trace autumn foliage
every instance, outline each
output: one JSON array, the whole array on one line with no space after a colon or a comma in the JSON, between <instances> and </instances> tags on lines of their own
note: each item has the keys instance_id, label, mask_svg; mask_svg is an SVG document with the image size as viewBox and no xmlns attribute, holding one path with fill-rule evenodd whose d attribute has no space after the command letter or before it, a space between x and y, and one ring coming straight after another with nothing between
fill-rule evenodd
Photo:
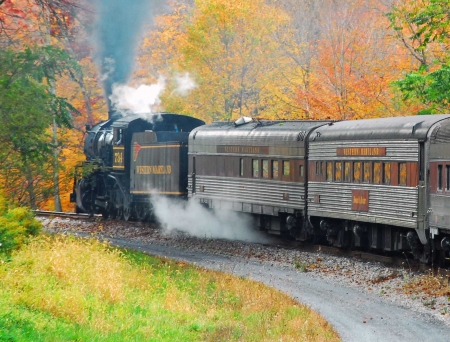
<instances>
[{"instance_id":1,"label":"autumn foliage","mask_svg":"<svg viewBox=\"0 0 450 342\"><path fill-rule=\"evenodd\" d=\"M313 1L277 0L234 1L216 0L195 0L190 2L172 2L169 7L151 9L154 19L148 21L140 35L133 75L129 77L129 85L150 84L164 76L165 89L158 109L195 116L209 122L215 120L234 120L243 115L271 119L355 119L415 114L425 112L442 112L449 108L445 77L448 67L449 0L394 0L387 2L372 0L317 0ZM0 186L15 199L32 206L51 209L60 202L63 210L72 210L69 200L74 166L84 159L82 148L85 127L107 118L106 103L96 56L98 49L92 38L97 15L95 3L84 0L0 0L0 44L3 51L22 52L30 48L49 46L65 51L77 65L73 72L57 74L53 84L46 77L39 81L58 97L67 101L74 109L71 113L71 125L53 125L50 113L33 113L41 118L48 116L46 129L38 134L52 151L52 157L33 168L27 179L21 170L25 164L17 161L17 154L11 153L1 160L2 165L13 165L0 174ZM184 74L194 86L187 91L179 91L177 82Z\"/></svg>"}]
</instances>

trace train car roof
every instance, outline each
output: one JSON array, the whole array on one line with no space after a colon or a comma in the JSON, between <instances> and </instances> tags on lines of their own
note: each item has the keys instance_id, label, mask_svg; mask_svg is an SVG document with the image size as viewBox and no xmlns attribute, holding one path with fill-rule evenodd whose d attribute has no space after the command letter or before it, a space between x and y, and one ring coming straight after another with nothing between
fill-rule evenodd
<instances>
[{"instance_id":1,"label":"train car roof","mask_svg":"<svg viewBox=\"0 0 450 342\"><path fill-rule=\"evenodd\" d=\"M184 115L169 113L130 113L126 115L118 118L113 119L112 127L117 128L127 128L131 123L135 124L141 122L147 125L156 126L156 127L162 123L166 124L169 123L173 123L177 125L179 129L187 132L200 125L204 125L204 121L200 120L196 118Z\"/></svg>"},{"instance_id":2,"label":"train car roof","mask_svg":"<svg viewBox=\"0 0 450 342\"><path fill-rule=\"evenodd\" d=\"M402 117L397 117L357 120L342 121L330 123L321 127L309 137L309 142L350 140L371 140L375 139L390 140L426 140L428 132L432 126L439 122L450 118L450 115L442 114L438 115L422 115Z\"/></svg>"},{"instance_id":3,"label":"train car roof","mask_svg":"<svg viewBox=\"0 0 450 342\"><path fill-rule=\"evenodd\" d=\"M192 131L190 135L190 143L194 145L243 145L248 146L257 145L280 146L304 146L307 135L312 130L328 123L330 121L310 121L264 120L253 120L253 121L241 124L237 124L234 122L213 122L212 124L201 126Z\"/></svg>"}]
</instances>

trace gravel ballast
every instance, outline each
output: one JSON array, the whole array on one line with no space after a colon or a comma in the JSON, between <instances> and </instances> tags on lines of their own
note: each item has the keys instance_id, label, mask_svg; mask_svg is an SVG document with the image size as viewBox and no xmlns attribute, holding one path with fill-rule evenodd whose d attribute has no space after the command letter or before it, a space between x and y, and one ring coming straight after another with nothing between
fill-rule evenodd
<instances>
[{"instance_id":1,"label":"gravel ballast","mask_svg":"<svg viewBox=\"0 0 450 342\"><path fill-rule=\"evenodd\" d=\"M235 274L263 282L291 295L295 299L317 311L335 327L344 341L448 341L450 334L450 305L447 297L436 297L426 293L405 294L402 289L405 284L413 282L421 273L409 271L407 260L402 267L397 267L314 251L301 248L284 247L278 239L270 239L267 244L258 244L246 242L192 237L180 232L167 233L151 224L105 221L79 221L55 218L40 218L46 230L50 232L87 234L109 239L115 245L136 249L155 255L187 261L203 267Z\"/></svg>"}]
</instances>

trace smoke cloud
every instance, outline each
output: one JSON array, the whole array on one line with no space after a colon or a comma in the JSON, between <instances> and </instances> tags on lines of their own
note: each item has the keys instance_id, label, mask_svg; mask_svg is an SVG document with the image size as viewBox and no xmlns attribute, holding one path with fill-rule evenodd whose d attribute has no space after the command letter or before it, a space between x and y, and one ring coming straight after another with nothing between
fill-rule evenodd
<instances>
[{"instance_id":1,"label":"smoke cloud","mask_svg":"<svg viewBox=\"0 0 450 342\"><path fill-rule=\"evenodd\" d=\"M165 90L165 78L161 76L156 83L149 86L147 85L140 85L139 87L135 88L122 84L113 84L112 89L112 94L109 98L113 109L120 112L131 111L138 114L145 113L149 113L153 112L153 109L161 103L160 98L161 93Z\"/></svg>"},{"instance_id":2,"label":"smoke cloud","mask_svg":"<svg viewBox=\"0 0 450 342\"><path fill-rule=\"evenodd\" d=\"M127 82L132 70L137 44L141 37L141 30L144 22L151 21L152 17L150 4L150 0L96 0L95 2L98 15L97 28L97 32L96 36L98 45L97 58L100 64L102 78L103 78L106 96L109 98L114 83L123 84Z\"/></svg>"},{"instance_id":3,"label":"smoke cloud","mask_svg":"<svg viewBox=\"0 0 450 342\"><path fill-rule=\"evenodd\" d=\"M153 196L151 200L154 207L156 217L164 229L169 232L174 231L181 231L193 236L203 238L214 238L263 243L267 242L268 238L261 232L253 230L250 218L233 211L225 210L213 211L205 208L197 202L190 200L191 201L172 200L165 197Z\"/></svg>"}]
</instances>

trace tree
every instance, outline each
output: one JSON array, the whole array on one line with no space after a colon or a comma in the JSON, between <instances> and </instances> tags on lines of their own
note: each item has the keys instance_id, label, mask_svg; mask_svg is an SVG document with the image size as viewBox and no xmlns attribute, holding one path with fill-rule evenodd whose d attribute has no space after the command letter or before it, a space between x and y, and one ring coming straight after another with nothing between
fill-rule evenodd
<instances>
[{"instance_id":1,"label":"tree","mask_svg":"<svg viewBox=\"0 0 450 342\"><path fill-rule=\"evenodd\" d=\"M195 115L207 120L229 120L243 115L273 117L277 110L274 106L268 106L273 97L273 90L277 84L276 79L280 74L282 66L279 45L274 34L288 24L288 18L282 9L261 0L232 2L221 0L210 0L208 1L196 1L194 9L183 11L176 11L173 15L165 16L162 29L146 41L146 51L148 55L163 57L160 65L167 64L165 49L171 51L175 50L169 62L176 66L170 72L182 74L188 70L198 85L187 97L183 98L170 90L163 99L165 109L170 111L175 110ZM166 34L168 32L174 33L169 40ZM175 31L172 26L181 28Z\"/></svg>"},{"instance_id":2,"label":"tree","mask_svg":"<svg viewBox=\"0 0 450 342\"><path fill-rule=\"evenodd\" d=\"M0 44L2 48L22 51L29 46L56 46L70 54L72 60L83 60L82 65L87 65L87 68L72 68L73 74L68 73L59 75L48 90L56 93L59 97L64 96L84 115L72 118L76 131L70 132L63 126L53 124L53 170L54 200L47 202L48 208L61 210L59 203L68 199L69 169L73 163L64 168L62 162L75 160L79 161L82 157L82 151L81 142L85 125L94 123L100 120L99 112L106 115L105 103L102 92L96 80L97 72L92 69L92 62L89 57L91 53L92 46L87 38L89 27L93 22L93 16L92 3L85 0L7 0L0 2ZM63 192L62 200L60 200L60 185ZM44 204L41 200L39 205ZM88 73L87 77L84 72Z\"/></svg>"},{"instance_id":3,"label":"tree","mask_svg":"<svg viewBox=\"0 0 450 342\"><path fill-rule=\"evenodd\" d=\"M0 175L3 187L9 195L20 203L25 203L35 209L37 201L43 199L48 196L48 188L45 183L49 181L49 172L54 159L52 154L53 144L48 129L55 118L59 126L70 127L72 114L77 111L65 99L57 96L49 90L51 81L56 77L66 73L72 73L75 67L67 54L62 50L49 47L35 48L19 52L8 50L0 51L0 114L2 129L0 136L0 141L3 147L0 153L0 160L3 166Z\"/></svg>"},{"instance_id":4,"label":"tree","mask_svg":"<svg viewBox=\"0 0 450 342\"><path fill-rule=\"evenodd\" d=\"M417 113L422 114L448 112L450 105L450 56L449 52L450 34L450 0L425 0L420 2L400 1L389 14L391 25L396 31L397 38L401 40L410 53L419 63L417 70L408 72L403 78L394 83L402 93L405 101L414 103L418 101L425 106Z\"/></svg>"},{"instance_id":5,"label":"tree","mask_svg":"<svg viewBox=\"0 0 450 342\"><path fill-rule=\"evenodd\" d=\"M311 71L308 87L298 87L298 102L303 108L307 103L310 118L354 119L372 117L392 116L405 113L397 104L390 85L405 67L411 66L409 60L398 56L399 48L389 37L387 28L387 20L382 13L387 10L381 6L378 1L345 0L341 1L326 1L322 3L318 17L320 31L314 41L309 44L309 48L315 53L311 61Z\"/></svg>"}]
</instances>

